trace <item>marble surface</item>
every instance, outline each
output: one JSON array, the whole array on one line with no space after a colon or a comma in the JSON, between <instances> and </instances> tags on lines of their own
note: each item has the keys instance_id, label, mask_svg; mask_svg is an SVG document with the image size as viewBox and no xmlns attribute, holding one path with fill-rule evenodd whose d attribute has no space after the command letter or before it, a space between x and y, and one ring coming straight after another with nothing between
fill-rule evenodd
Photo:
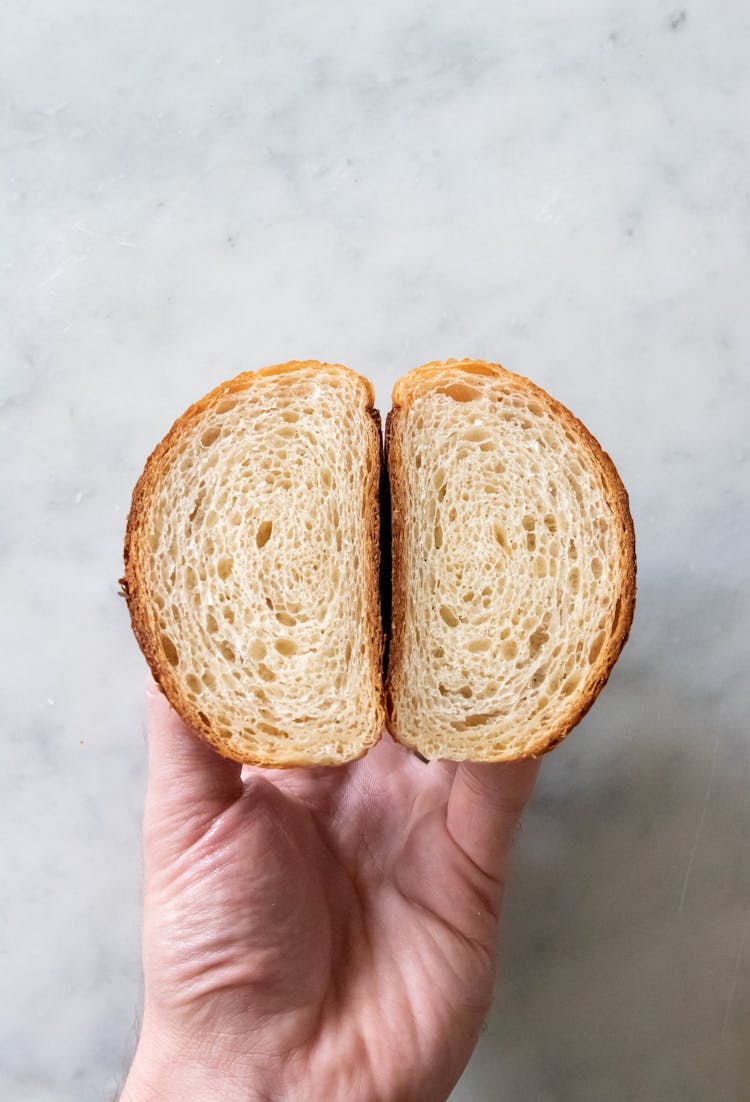
<instances>
[{"instance_id":1,"label":"marble surface","mask_svg":"<svg viewBox=\"0 0 750 1102\"><path fill-rule=\"evenodd\" d=\"M116 588L131 486L150 448L190 400L237 371L293 357L338 359L373 377L384 410L396 376L429 358L469 355L495 359L539 382L572 408L611 451L630 490L639 548L639 599L632 638L603 697L575 734L547 760L515 853L504 924L503 981L479 1048L453 1097L456 1102L742 1102L750 1097L750 740L747 714L750 638L748 477L750 166L750 8L739 0L663 0L381 1L372 5L231 0L7 0L0 12L0 512L2 777L0 1097L17 1102L95 1102L116 1093L132 1049L139 996L139 818L143 793L142 664Z\"/></svg>"}]
</instances>

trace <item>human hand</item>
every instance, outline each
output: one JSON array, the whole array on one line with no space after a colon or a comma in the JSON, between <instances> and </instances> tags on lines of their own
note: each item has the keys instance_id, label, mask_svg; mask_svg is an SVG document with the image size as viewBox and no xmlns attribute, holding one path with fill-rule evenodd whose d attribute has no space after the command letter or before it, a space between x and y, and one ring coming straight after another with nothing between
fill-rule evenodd
<instances>
[{"instance_id":1,"label":"human hand","mask_svg":"<svg viewBox=\"0 0 750 1102\"><path fill-rule=\"evenodd\" d=\"M143 944L145 995L141 1038L121 1102L435 1102L447 1098L473 1050L492 995L496 931L508 853L514 828L534 785L539 762L487 765L421 762L385 736L362 760L342 767L270 771L238 766L190 735L154 685L148 697L149 773L144 822L145 902Z\"/></svg>"}]
</instances>

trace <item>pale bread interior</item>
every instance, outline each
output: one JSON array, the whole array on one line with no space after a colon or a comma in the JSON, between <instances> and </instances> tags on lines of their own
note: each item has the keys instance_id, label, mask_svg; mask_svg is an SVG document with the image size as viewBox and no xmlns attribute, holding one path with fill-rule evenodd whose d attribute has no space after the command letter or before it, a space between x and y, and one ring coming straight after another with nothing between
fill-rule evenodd
<instances>
[{"instance_id":1,"label":"pale bread interior","mask_svg":"<svg viewBox=\"0 0 750 1102\"><path fill-rule=\"evenodd\" d=\"M507 760L539 752L576 722L603 683L622 642L620 629L633 568L618 511L617 491L623 489L611 464L579 423L541 391L501 369L475 372L457 364L398 383L394 397L405 404L393 414L389 459L394 507L394 630L388 673L390 727L399 740L429 758Z\"/></svg>"},{"instance_id":2,"label":"pale bread interior","mask_svg":"<svg viewBox=\"0 0 750 1102\"><path fill-rule=\"evenodd\" d=\"M130 542L130 589L156 643L161 685L186 719L224 754L246 762L270 765L337 763L358 757L377 739L382 725L381 630L377 600L377 501L380 437L368 407L368 386L351 371L320 368L251 377L249 386L209 397L203 410L172 434L142 500L140 516Z\"/></svg>"}]
</instances>

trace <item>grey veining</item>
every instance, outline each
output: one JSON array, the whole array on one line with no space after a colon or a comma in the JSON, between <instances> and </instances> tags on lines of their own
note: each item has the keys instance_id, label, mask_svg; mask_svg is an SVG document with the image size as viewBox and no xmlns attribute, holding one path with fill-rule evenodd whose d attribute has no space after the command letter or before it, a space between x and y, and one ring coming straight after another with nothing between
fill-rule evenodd
<instances>
[{"instance_id":1,"label":"grey veining","mask_svg":"<svg viewBox=\"0 0 750 1102\"><path fill-rule=\"evenodd\" d=\"M237 371L296 356L340 360L373 377L384 410L397 375L428 359L476 354L532 377L577 412L613 456L631 493L639 550L639 599L632 638L603 696L577 732L547 759L515 853L504 923L503 982L479 1048L453 1098L546 1102L742 1102L750 1096L750 738L747 715L750 636L748 471L750 219L750 8L738 0L675 3L611 0L440 3L424 0L346 6L324 2L8 0L0 13L0 483L2 851L0 1097L26 1102L93 1102L117 1090L132 1047L139 988L139 817L143 790L142 666L116 589L129 491L150 448L190 400Z\"/></svg>"}]
</instances>

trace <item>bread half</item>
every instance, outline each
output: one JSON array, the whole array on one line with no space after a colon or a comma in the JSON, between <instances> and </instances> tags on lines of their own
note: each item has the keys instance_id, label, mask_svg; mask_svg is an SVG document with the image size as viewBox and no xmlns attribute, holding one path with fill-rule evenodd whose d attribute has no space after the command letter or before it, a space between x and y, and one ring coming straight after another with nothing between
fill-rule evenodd
<instances>
[{"instance_id":1,"label":"bread half","mask_svg":"<svg viewBox=\"0 0 750 1102\"><path fill-rule=\"evenodd\" d=\"M627 638L635 601L635 545L627 495L611 460L584 426L563 406L526 379L479 360L427 364L397 381L385 433L392 502L393 548L393 607L386 694L387 724L396 739L428 758L502 762L538 755L554 747L582 718L601 690Z\"/></svg>"},{"instance_id":2,"label":"bread half","mask_svg":"<svg viewBox=\"0 0 750 1102\"><path fill-rule=\"evenodd\" d=\"M187 410L153 452L135 489L127 527L123 586L136 636L158 684L188 725L224 756L246 763L278 767L341 763L363 755L382 729L382 633L379 598L378 490L381 459L380 423L369 382L342 366L296 361L244 374L222 385Z\"/></svg>"}]
</instances>

